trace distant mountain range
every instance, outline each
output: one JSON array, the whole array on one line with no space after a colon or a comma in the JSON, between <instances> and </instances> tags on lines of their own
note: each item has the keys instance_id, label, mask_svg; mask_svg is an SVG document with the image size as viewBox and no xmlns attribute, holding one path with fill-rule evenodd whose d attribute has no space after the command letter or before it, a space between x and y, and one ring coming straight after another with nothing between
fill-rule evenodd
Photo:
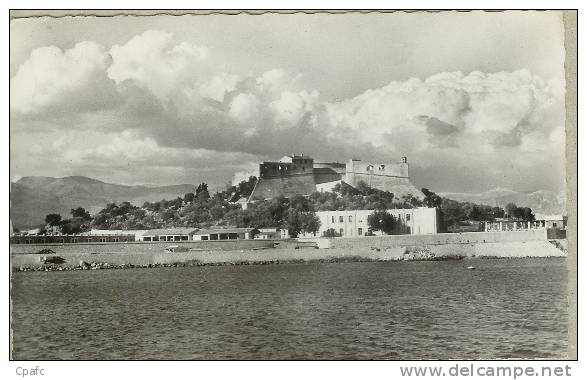
<instances>
[{"instance_id":1,"label":"distant mountain range","mask_svg":"<svg viewBox=\"0 0 587 380\"><path fill-rule=\"evenodd\" d=\"M190 192L194 192L194 185L188 184L153 187L147 186L129 186L106 183L101 181L81 176L59 178L30 176L22 178L15 182L11 183L10 196L10 215L13 226L20 229L40 226L43 222L46 215L50 213L56 213L61 214L63 218L69 218L71 208L83 207L93 214L104 208L108 203L128 201L135 205L140 206L146 201L158 201L164 199L173 199Z\"/></svg>"},{"instance_id":2,"label":"distant mountain range","mask_svg":"<svg viewBox=\"0 0 587 380\"><path fill-rule=\"evenodd\" d=\"M487 205L504 207L508 203L515 203L517 206L530 207L534 213L551 215L556 214L566 214L566 202L564 192L558 193L545 190L540 190L528 193L519 192L508 189L498 188L481 193L439 193L441 196L459 201L464 201Z\"/></svg>"}]
</instances>

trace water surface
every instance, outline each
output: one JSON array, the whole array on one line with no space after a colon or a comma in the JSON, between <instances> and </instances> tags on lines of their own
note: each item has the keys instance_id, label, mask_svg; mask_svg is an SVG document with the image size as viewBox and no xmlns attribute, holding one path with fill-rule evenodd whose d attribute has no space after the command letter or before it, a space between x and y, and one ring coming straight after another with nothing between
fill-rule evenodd
<instances>
[{"instance_id":1,"label":"water surface","mask_svg":"<svg viewBox=\"0 0 587 380\"><path fill-rule=\"evenodd\" d=\"M567 281L566 258L534 259L469 260L445 262L402 262L203 267L59 272L22 272L12 274L13 359L393 359L554 358L565 357L567 350ZM466 270L469 265L476 266L477 270Z\"/></svg>"}]
</instances>

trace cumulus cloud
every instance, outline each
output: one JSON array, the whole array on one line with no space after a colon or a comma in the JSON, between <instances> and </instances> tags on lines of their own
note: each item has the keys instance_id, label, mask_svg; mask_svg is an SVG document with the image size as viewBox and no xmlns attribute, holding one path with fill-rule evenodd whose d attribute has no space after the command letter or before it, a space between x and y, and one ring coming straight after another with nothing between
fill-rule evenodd
<instances>
[{"instance_id":1,"label":"cumulus cloud","mask_svg":"<svg viewBox=\"0 0 587 380\"><path fill-rule=\"evenodd\" d=\"M147 31L142 34L133 38L124 45L114 45L110 50L113 62L107 71L110 78L118 84L127 80L134 80L149 89L154 94L163 100L177 87L179 81L189 75L196 64L207 59L209 52L207 48L196 46L183 42L175 46L172 34L158 31Z\"/></svg>"},{"instance_id":2,"label":"cumulus cloud","mask_svg":"<svg viewBox=\"0 0 587 380\"><path fill-rule=\"evenodd\" d=\"M215 100L219 102L223 102L225 95L230 92L235 90L237 84L240 80L239 76L234 74L223 73L219 73L214 76L210 81L206 82L199 87L198 96L205 98L209 98Z\"/></svg>"},{"instance_id":3,"label":"cumulus cloud","mask_svg":"<svg viewBox=\"0 0 587 380\"><path fill-rule=\"evenodd\" d=\"M483 144L498 147L518 147L522 141L522 136L532 131L538 131L546 139L553 129L561 129L564 122L562 111L563 100L560 93L550 84L524 70L518 72L487 74L476 72L466 75L459 73L442 73L423 80L413 79L403 82L393 82L382 88L368 91L352 99L330 105L329 113L332 124L340 128L363 131L362 140L377 145L391 145L398 148L404 145L406 139L418 139L421 143L417 151L429 150L433 144L439 150L452 147L465 148L482 136L486 140Z\"/></svg>"},{"instance_id":4,"label":"cumulus cloud","mask_svg":"<svg viewBox=\"0 0 587 380\"><path fill-rule=\"evenodd\" d=\"M255 95L248 93L242 93L235 96L231 101L230 106L229 113L237 123L242 124L247 124L255 120L258 114L259 110L259 105L260 103L258 99Z\"/></svg>"},{"instance_id":5,"label":"cumulus cloud","mask_svg":"<svg viewBox=\"0 0 587 380\"><path fill-rule=\"evenodd\" d=\"M304 91L297 93L288 91L284 91L277 100L273 101L269 105L274 114L275 120L279 126L284 124L294 126L298 124L306 114L313 111L315 106L318 104L319 94L316 90L311 93Z\"/></svg>"},{"instance_id":6,"label":"cumulus cloud","mask_svg":"<svg viewBox=\"0 0 587 380\"><path fill-rule=\"evenodd\" d=\"M504 182L504 176L493 166L508 167L515 161L520 167L537 168L547 160L559 157L564 136L564 83L541 78L526 70L511 72L483 73L445 72L428 77L395 81L340 101L330 102L323 99L318 91L304 84L304 76L278 68L259 73L236 74L216 58L210 49L183 41L180 36L158 31L147 31L123 44L112 46L109 50L93 42L83 42L68 50L51 47L36 49L18 71L11 83L11 109L17 111L12 120L14 126L27 125L35 130L72 128L118 132L105 144L87 147L83 152L67 147L62 149L72 152L70 157L90 164L93 160L139 162L171 160L177 169L185 165L181 157L192 163L203 152L215 152L213 165L219 165L225 157L236 154L249 164L292 151L303 151L325 160L345 160L351 157L389 161L405 155L424 173L434 177L434 167L446 176L453 175L469 182L461 173L474 171L477 179L484 177ZM46 116L52 112L62 114L65 108L74 112L57 123ZM515 172L515 178L534 175ZM83 118L75 117L78 112L85 112ZM72 101L77 104L75 108L67 108Z\"/></svg>"},{"instance_id":7,"label":"cumulus cloud","mask_svg":"<svg viewBox=\"0 0 587 380\"><path fill-rule=\"evenodd\" d=\"M83 112L89 110L99 110L111 106L115 95L114 86L105 75L105 71L110 62L107 52L102 46L94 42L79 42L72 48L64 51L58 47L52 46L38 48L32 51L30 56L19 68L10 85L11 103L11 110L21 115L39 114L52 108L54 112L62 112L65 106L72 112Z\"/></svg>"}]
</instances>

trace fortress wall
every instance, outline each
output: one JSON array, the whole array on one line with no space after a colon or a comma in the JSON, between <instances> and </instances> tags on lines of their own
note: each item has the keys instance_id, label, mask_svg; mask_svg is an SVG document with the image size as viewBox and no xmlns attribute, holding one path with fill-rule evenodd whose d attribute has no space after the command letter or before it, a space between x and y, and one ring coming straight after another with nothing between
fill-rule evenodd
<instances>
[{"instance_id":1,"label":"fortress wall","mask_svg":"<svg viewBox=\"0 0 587 380\"><path fill-rule=\"evenodd\" d=\"M316 185L312 172L307 174L295 175L279 177L260 178L250 198L253 200L261 200L276 197L282 195L288 197L299 195L309 195L316 191Z\"/></svg>"},{"instance_id":2,"label":"fortress wall","mask_svg":"<svg viewBox=\"0 0 587 380\"><path fill-rule=\"evenodd\" d=\"M409 168L408 163L404 162L400 163L372 162L353 160L350 160L346 166L346 173L367 174L373 173L371 174L386 176L405 177L409 177Z\"/></svg>"},{"instance_id":3,"label":"fortress wall","mask_svg":"<svg viewBox=\"0 0 587 380\"><path fill-rule=\"evenodd\" d=\"M316 184L338 181L342 179L342 174L338 173L338 172L331 168L318 168L314 167L314 179Z\"/></svg>"},{"instance_id":4,"label":"fortress wall","mask_svg":"<svg viewBox=\"0 0 587 380\"><path fill-rule=\"evenodd\" d=\"M344 174L346 171L346 164L344 163L340 163L334 162L330 163L318 162L314 162L314 169L320 168L318 169L324 168L331 169L336 172L340 174Z\"/></svg>"}]
</instances>

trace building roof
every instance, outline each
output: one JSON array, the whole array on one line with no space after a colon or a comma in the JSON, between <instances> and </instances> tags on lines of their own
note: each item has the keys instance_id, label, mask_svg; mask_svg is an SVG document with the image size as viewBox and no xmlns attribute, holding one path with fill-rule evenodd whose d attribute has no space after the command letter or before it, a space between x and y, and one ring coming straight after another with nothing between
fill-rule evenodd
<instances>
[{"instance_id":1,"label":"building roof","mask_svg":"<svg viewBox=\"0 0 587 380\"><path fill-rule=\"evenodd\" d=\"M564 220L566 217L564 215L558 214L547 214L535 213L535 219L538 220L557 221Z\"/></svg>"},{"instance_id":2,"label":"building roof","mask_svg":"<svg viewBox=\"0 0 587 380\"><path fill-rule=\"evenodd\" d=\"M148 236L169 235L187 235L194 234L199 229L195 228L171 228L169 229L155 229L146 231L143 235L144 236Z\"/></svg>"},{"instance_id":3,"label":"building roof","mask_svg":"<svg viewBox=\"0 0 587 380\"><path fill-rule=\"evenodd\" d=\"M206 235L210 234L227 233L243 233L250 232L256 230L255 228L219 228L217 229L206 229L200 230L194 235Z\"/></svg>"},{"instance_id":4,"label":"building roof","mask_svg":"<svg viewBox=\"0 0 587 380\"><path fill-rule=\"evenodd\" d=\"M269 232L280 231L281 228L279 227L270 226L268 227L259 228L259 231L262 232Z\"/></svg>"}]
</instances>

